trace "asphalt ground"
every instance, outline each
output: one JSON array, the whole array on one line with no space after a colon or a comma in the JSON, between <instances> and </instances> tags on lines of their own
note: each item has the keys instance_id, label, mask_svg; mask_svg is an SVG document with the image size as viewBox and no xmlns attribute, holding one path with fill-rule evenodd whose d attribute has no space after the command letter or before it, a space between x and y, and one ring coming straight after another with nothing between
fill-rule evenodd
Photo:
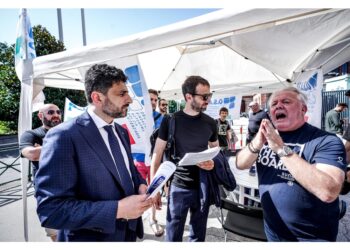
<instances>
[{"instance_id":1,"label":"asphalt ground","mask_svg":"<svg viewBox=\"0 0 350 250\"><path fill-rule=\"evenodd\" d=\"M23 215L23 203L21 197L22 193L19 178L20 178L19 167L15 165L13 168L8 168L5 172L0 175L0 238L0 242L24 242ZM50 242L50 240L46 235L45 230L41 227L35 210L36 204L33 187L29 184L28 189L28 237L30 242ZM207 226L207 231L206 242L224 242L224 231L218 219L220 212L216 207L212 206L210 210ZM340 220L337 242L350 242L350 193L345 196L340 196L340 199L347 201L347 212L344 217ZM149 211L146 211L143 216L145 237L138 241L145 242L160 242L164 241L164 235L161 237L155 237L149 225ZM0 160L2 163L9 164L13 163L18 155L18 150L14 150L7 152L0 152ZM256 240L240 236L229 232L227 234L227 242L251 242ZM157 218L159 223L165 227L166 207L166 200L163 196L163 207L161 211L157 211ZM189 228L187 219L183 241L188 241ZM18 179L5 185L1 185L3 183L13 179Z\"/></svg>"}]
</instances>

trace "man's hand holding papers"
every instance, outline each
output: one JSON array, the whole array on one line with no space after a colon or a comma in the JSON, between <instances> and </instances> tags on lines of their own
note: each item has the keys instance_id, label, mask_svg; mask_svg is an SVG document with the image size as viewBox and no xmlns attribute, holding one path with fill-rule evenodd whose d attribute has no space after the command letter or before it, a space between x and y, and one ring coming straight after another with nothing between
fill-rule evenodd
<instances>
[{"instance_id":1,"label":"man's hand holding papers","mask_svg":"<svg viewBox=\"0 0 350 250\"><path fill-rule=\"evenodd\" d=\"M220 147L213 147L215 148L210 148L201 152L193 153L186 153L184 157L179 161L178 165L181 166L192 165L196 165L204 169L211 170L206 168L210 167L209 166L209 165L213 165L213 163L212 159L220 152Z\"/></svg>"}]
</instances>

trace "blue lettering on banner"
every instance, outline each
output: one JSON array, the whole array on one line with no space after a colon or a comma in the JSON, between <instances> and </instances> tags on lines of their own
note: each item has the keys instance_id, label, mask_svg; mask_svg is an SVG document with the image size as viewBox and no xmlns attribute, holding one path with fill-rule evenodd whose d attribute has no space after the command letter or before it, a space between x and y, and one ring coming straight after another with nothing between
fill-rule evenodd
<instances>
[{"instance_id":1,"label":"blue lettering on banner","mask_svg":"<svg viewBox=\"0 0 350 250\"><path fill-rule=\"evenodd\" d=\"M232 97L218 98L212 99L210 102L210 104L216 105L229 104L229 108L231 109L235 107L235 103L236 97L234 96L230 96Z\"/></svg>"},{"instance_id":2,"label":"blue lettering on banner","mask_svg":"<svg viewBox=\"0 0 350 250\"><path fill-rule=\"evenodd\" d=\"M298 82L297 84L297 88L303 91L309 91L315 89L317 85L317 73L311 77L308 81L302 82Z\"/></svg>"}]
</instances>

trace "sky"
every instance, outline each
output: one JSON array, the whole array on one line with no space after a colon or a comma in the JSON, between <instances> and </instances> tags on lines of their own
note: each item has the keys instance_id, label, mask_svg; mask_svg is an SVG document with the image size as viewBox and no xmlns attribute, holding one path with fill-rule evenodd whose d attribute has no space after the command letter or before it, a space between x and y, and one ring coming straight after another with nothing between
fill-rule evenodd
<instances>
[{"instance_id":1,"label":"sky","mask_svg":"<svg viewBox=\"0 0 350 250\"><path fill-rule=\"evenodd\" d=\"M315 1L295 0L291 1L269 0L260 1L256 0L233 1L229 0L141 0L100 0L96 1L76 0L11 0L0 2L0 42L14 43L16 38L16 27L18 19L19 8L23 7L27 7L32 26L40 24L48 29L51 34L58 38L58 33L57 8L61 8L62 12L64 43L67 49L72 49L83 46L80 8L84 8L85 14L86 36L88 45L137 33L201 15L223 8L303 8L326 7L344 7L349 6L348 0L319 0Z\"/></svg>"},{"instance_id":2,"label":"sky","mask_svg":"<svg viewBox=\"0 0 350 250\"><path fill-rule=\"evenodd\" d=\"M176 8L158 9L114 8L103 9L101 8L84 8L85 16L86 39L88 45L137 33L198 16L217 10L217 8ZM81 9L77 8L61 8L62 17L63 35L64 43L67 49L73 49L83 46L81 14ZM5 42L9 44L15 43L16 37L16 29L18 18L19 8L0 8L0 42ZM31 22L32 26L39 25L46 27L48 31L58 39L59 37L57 12L56 8L41 9L37 8L29 8L27 9Z\"/></svg>"}]
</instances>

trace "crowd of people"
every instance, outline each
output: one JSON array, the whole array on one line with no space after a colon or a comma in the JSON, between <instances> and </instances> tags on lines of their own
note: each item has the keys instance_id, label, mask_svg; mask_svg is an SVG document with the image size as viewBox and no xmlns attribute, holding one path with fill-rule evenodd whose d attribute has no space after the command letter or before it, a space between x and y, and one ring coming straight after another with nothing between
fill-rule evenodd
<instances>
[{"instance_id":1,"label":"crowd of people","mask_svg":"<svg viewBox=\"0 0 350 250\"><path fill-rule=\"evenodd\" d=\"M146 210L150 210L149 225L157 238L165 234L165 240L171 242L182 241L187 217L189 213L189 241L205 241L209 208L213 203L212 190L218 189L218 183L211 181L219 165L228 163L225 157L219 161L212 159L188 166L182 166L176 163L187 153L202 151L215 146L227 151L235 135L227 119L229 109L222 107L216 120L204 113L210 102L212 95L209 82L201 76L188 76L182 85L182 92L185 102L184 109L169 115L167 100L160 98L158 90L148 89L155 128L158 132L151 158L151 166L138 164L133 161L128 131L113 120L127 116L128 108L132 101L126 85L127 77L121 69L105 64L95 64L85 74L85 94L90 107L81 115L62 124L61 110L54 104L46 104L39 111L38 116L42 123L41 127L25 132L20 139L21 155L33 162L35 195L37 202L37 213L41 224L53 241L110 241L133 242L144 235L142 216ZM236 168L248 169L255 165L258 177L260 198L263 210L265 235L269 241L335 241L338 233L339 215L339 195L350 174L346 167L350 160L350 128L343 135L339 113L347 108L346 104L340 103L326 115L326 132L305 122L305 114L308 110L306 96L296 88L288 87L273 93L268 102L268 113L262 110L256 101L249 104L251 111L248 128L247 143L236 155ZM165 228L157 222L156 213L161 207L161 194L151 198L145 192L160 166L169 143L169 133L173 133L172 148L174 156L169 159L178 165L166 188L167 207ZM171 131L171 123L175 123L175 130Z\"/></svg>"}]
</instances>

